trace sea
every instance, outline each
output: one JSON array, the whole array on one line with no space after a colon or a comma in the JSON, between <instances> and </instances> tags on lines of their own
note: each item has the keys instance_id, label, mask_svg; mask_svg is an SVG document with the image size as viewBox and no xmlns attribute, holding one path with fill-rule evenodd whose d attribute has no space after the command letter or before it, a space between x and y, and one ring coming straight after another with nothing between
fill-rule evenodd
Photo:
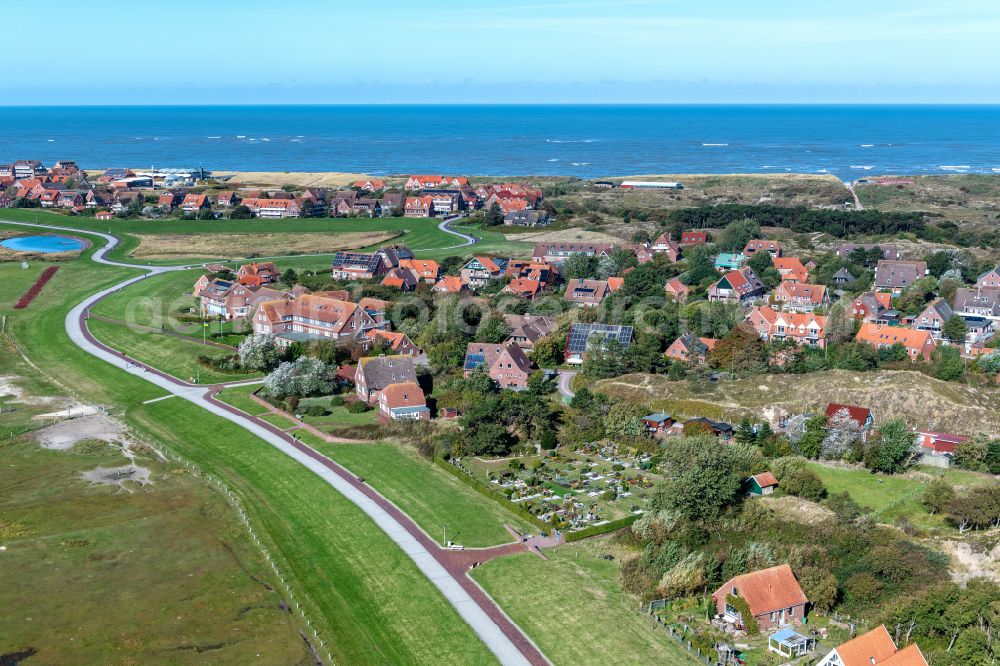
<instances>
[{"instance_id":1,"label":"sea","mask_svg":"<svg viewBox=\"0 0 1000 666\"><path fill-rule=\"evenodd\" d=\"M1000 106L798 105L378 105L176 106L0 107L0 164L17 159L39 159L49 166L59 160L75 160L86 169L118 166L248 171L332 171L390 175L433 173L491 176L514 175L559 175L593 178L643 174L724 173L791 173L832 174L846 181L877 174L1000 173Z\"/></svg>"}]
</instances>

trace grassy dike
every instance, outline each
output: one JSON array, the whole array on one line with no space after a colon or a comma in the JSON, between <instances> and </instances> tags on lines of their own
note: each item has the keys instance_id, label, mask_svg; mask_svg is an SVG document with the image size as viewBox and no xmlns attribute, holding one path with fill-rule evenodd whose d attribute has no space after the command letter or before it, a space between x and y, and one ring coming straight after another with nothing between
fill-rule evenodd
<instances>
[{"instance_id":1,"label":"grassy dike","mask_svg":"<svg viewBox=\"0 0 1000 666\"><path fill-rule=\"evenodd\" d=\"M7 310L20 293L12 293L22 280L6 280L21 270L17 264L0 265L0 307L8 316L8 330L30 360L81 398L113 407L137 432L223 479L240 498L257 530L281 566L336 661L347 663L444 663L467 664L494 663L492 655L410 560L357 508L308 471L249 433L178 398L145 405L143 401L164 395L161 390L78 350L69 340L64 329L65 312L86 295L135 274L135 270L93 265L84 260L65 264L29 309L13 313Z\"/></svg>"}]
</instances>

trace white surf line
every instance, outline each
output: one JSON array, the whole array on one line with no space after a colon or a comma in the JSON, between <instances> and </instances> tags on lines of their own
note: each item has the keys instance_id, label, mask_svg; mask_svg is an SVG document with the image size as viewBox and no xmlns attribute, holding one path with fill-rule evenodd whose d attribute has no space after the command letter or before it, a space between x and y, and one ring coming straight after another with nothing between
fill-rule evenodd
<instances>
[{"instance_id":1,"label":"white surf line","mask_svg":"<svg viewBox=\"0 0 1000 666\"><path fill-rule=\"evenodd\" d=\"M460 584L400 523L371 499L334 472L300 451L278 436L245 417L233 414L207 400L208 387L184 385L138 367L89 341L80 322L85 311L104 297L151 276L181 270L185 267L146 267L108 260L104 255L118 244L118 239L108 234L86 231L109 242L93 253L90 259L101 264L143 270L148 272L126 280L89 296L72 308L65 317L65 329L72 342L86 352L118 368L145 380L249 431L316 474L367 514L412 560L503 665L522 666L531 664L526 657ZM82 232L78 229L46 225L0 220L7 224L69 232ZM530 640L526 633L511 620L512 625Z\"/></svg>"}]
</instances>

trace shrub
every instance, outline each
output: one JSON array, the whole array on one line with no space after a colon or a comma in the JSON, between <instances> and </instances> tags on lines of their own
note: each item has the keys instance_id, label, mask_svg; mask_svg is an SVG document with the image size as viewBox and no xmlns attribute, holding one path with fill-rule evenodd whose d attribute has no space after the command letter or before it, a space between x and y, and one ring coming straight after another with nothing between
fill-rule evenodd
<instances>
[{"instance_id":1,"label":"shrub","mask_svg":"<svg viewBox=\"0 0 1000 666\"><path fill-rule=\"evenodd\" d=\"M294 413L297 411L300 400L298 396L292 396L288 397L285 402L286 410L290 413Z\"/></svg>"},{"instance_id":2,"label":"shrub","mask_svg":"<svg viewBox=\"0 0 1000 666\"><path fill-rule=\"evenodd\" d=\"M343 397L339 396L334 396L330 398L329 405L333 407L341 406L345 404Z\"/></svg>"},{"instance_id":3,"label":"shrub","mask_svg":"<svg viewBox=\"0 0 1000 666\"><path fill-rule=\"evenodd\" d=\"M810 470L801 468L785 474L781 481L780 485L787 493L798 496L808 500L817 501L821 500L826 494L826 490L822 482L816 474Z\"/></svg>"},{"instance_id":4,"label":"shrub","mask_svg":"<svg viewBox=\"0 0 1000 666\"><path fill-rule=\"evenodd\" d=\"M357 414L366 412L371 409L367 403L363 401L354 401L349 404L346 409L350 413Z\"/></svg>"},{"instance_id":5,"label":"shrub","mask_svg":"<svg viewBox=\"0 0 1000 666\"><path fill-rule=\"evenodd\" d=\"M318 404L312 404L306 409L305 413L309 416L319 417L324 416L330 413L328 409L322 405Z\"/></svg>"}]
</instances>

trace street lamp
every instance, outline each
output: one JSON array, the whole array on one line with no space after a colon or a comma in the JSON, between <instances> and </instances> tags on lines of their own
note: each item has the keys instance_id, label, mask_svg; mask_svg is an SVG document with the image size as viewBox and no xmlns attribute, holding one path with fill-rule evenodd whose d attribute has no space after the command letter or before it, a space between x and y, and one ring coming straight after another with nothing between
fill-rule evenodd
<instances>
[{"instance_id":1,"label":"street lamp","mask_svg":"<svg viewBox=\"0 0 1000 666\"><path fill-rule=\"evenodd\" d=\"M442 543L443 547L447 547L447 540L446 535L447 525L443 523L443 541Z\"/></svg>"}]
</instances>

